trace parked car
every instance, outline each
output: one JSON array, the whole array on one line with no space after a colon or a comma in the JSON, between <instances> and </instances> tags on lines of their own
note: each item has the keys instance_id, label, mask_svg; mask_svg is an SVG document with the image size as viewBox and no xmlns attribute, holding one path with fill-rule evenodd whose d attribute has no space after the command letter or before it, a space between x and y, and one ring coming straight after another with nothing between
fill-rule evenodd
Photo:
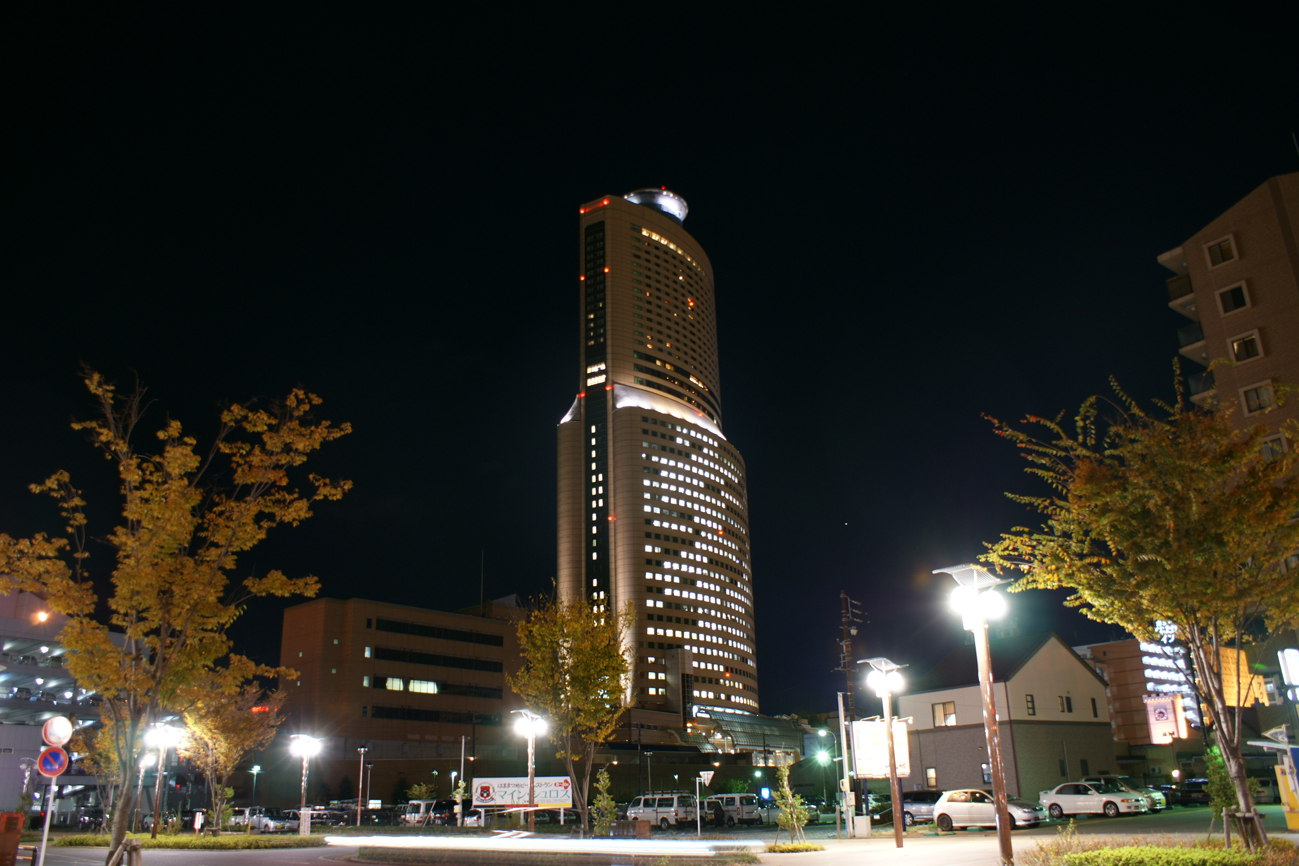
<instances>
[{"instance_id":1,"label":"parked car","mask_svg":"<svg viewBox=\"0 0 1299 866\"><path fill-rule=\"evenodd\" d=\"M665 830L669 829L673 824L682 825L693 823L696 819L696 803L693 795L679 792L652 792L634 799L628 807L628 820L647 820Z\"/></svg>"},{"instance_id":2,"label":"parked car","mask_svg":"<svg viewBox=\"0 0 1299 866\"><path fill-rule=\"evenodd\" d=\"M348 823L346 814L338 811L308 807L309 826L314 827L344 826ZM284 811L284 829L295 833L299 828L299 809L292 809Z\"/></svg>"},{"instance_id":3,"label":"parked car","mask_svg":"<svg viewBox=\"0 0 1299 866\"><path fill-rule=\"evenodd\" d=\"M718 823L719 807L723 823L730 828L738 824L762 824L765 819L758 797L753 794L720 794L705 798L703 805L703 816L714 824Z\"/></svg>"},{"instance_id":4,"label":"parked car","mask_svg":"<svg viewBox=\"0 0 1299 866\"><path fill-rule=\"evenodd\" d=\"M253 829L262 832L280 832L287 829L287 817L281 809L268 807L257 807L261 814L254 814L251 818Z\"/></svg>"},{"instance_id":5,"label":"parked car","mask_svg":"<svg viewBox=\"0 0 1299 866\"><path fill-rule=\"evenodd\" d=\"M1254 778L1251 780L1257 783L1258 794L1254 801L1261 804L1271 804L1280 802L1276 778L1263 776Z\"/></svg>"},{"instance_id":6,"label":"parked car","mask_svg":"<svg viewBox=\"0 0 1299 866\"><path fill-rule=\"evenodd\" d=\"M438 804L438 800L410 800L407 805L402 818L402 824L409 826L421 826L433 823L432 812Z\"/></svg>"},{"instance_id":7,"label":"parked car","mask_svg":"<svg viewBox=\"0 0 1299 866\"><path fill-rule=\"evenodd\" d=\"M486 826L486 814L482 808L473 808L464 813L463 826L479 828Z\"/></svg>"},{"instance_id":8,"label":"parked car","mask_svg":"<svg viewBox=\"0 0 1299 866\"><path fill-rule=\"evenodd\" d=\"M1161 785L1160 788L1164 793L1169 804L1185 806L1208 805L1210 801L1206 779L1187 779L1178 785Z\"/></svg>"},{"instance_id":9,"label":"parked car","mask_svg":"<svg viewBox=\"0 0 1299 866\"><path fill-rule=\"evenodd\" d=\"M1039 792L1039 802L1046 807L1051 817L1058 820L1068 815L1087 814L1103 814L1108 817L1116 817L1121 814L1144 813L1149 811L1147 799L1142 795L1107 785L1072 782L1062 784L1051 790Z\"/></svg>"},{"instance_id":10,"label":"parked car","mask_svg":"<svg viewBox=\"0 0 1299 866\"><path fill-rule=\"evenodd\" d=\"M1166 796L1160 791L1135 780L1128 776L1103 775L1085 777L1082 781L1091 784L1107 785L1142 796L1146 799L1148 807L1151 812L1158 812L1163 810L1167 804Z\"/></svg>"},{"instance_id":11,"label":"parked car","mask_svg":"<svg viewBox=\"0 0 1299 866\"><path fill-rule=\"evenodd\" d=\"M905 792L902 803L904 822L904 826L910 827L917 823L929 823L933 821L934 806L941 797L944 792L936 790L914 790L916 791Z\"/></svg>"},{"instance_id":12,"label":"parked car","mask_svg":"<svg viewBox=\"0 0 1299 866\"><path fill-rule=\"evenodd\" d=\"M933 806L934 821L941 830L948 831L958 828L974 826L996 828L996 809L994 797L990 792L976 789L959 789L943 792ZM1043 806L1015 798L1008 798L1008 813L1014 827L1032 827L1047 819L1047 811Z\"/></svg>"}]
</instances>

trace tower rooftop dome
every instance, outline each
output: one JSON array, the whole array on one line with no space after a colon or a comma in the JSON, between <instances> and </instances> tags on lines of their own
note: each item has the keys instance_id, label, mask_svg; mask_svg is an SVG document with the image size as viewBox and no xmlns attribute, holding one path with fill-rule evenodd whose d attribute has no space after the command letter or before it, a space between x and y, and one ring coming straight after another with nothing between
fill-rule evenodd
<instances>
[{"instance_id":1,"label":"tower rooftop dome","mask_svg":"<svg viewBox=\"0 0 1299 866\"><path fill-rule=\"evenodd\" d=\"M624 196L625 200L653 208L674 218L679 222L683 222L688 212L687 202L680 196L663 187L659 189L644 189L631 192Z\"/></svg>"}]
</instances>

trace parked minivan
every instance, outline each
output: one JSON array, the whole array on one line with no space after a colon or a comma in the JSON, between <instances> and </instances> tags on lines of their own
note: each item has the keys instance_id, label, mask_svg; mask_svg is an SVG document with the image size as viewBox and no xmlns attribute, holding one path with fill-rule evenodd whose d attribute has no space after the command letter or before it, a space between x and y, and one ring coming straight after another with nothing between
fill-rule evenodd
<instances>
[{"instance_id":1,"label":"parked minivan","mask_svg":"<svg viewBox=\"0 0 1299 866\"><path fill-rule=\"evenodd\" d=\"M731 794L712 795L703 801L703 814L705 819L717 823L718 806L722 811L725 826L732 827L737 824L762 824L764 819L758 798L755 794Z\"/></svg>"},{"instance_id":2,"label":"parked minivan","mask_svg":"<svg viewBox=\"0 0 1299 866\"><path fill-rule=\"evenodd\" d=\"M681 825L692 823L696 820L695 799L693 795L679 792L651 792L633 799L627 810L628 820L647 820L665 830L674 824Z\"/></svg>"}]
</instances>

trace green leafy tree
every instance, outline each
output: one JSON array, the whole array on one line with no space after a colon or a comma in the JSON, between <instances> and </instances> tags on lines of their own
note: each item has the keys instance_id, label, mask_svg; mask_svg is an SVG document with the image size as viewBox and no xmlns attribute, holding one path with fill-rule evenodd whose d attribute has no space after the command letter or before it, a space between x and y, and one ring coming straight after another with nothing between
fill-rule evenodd
<instances>
[{"instance_id":1,"label":"green leafy tree","mask_svg":"<svg viewBox=\"0 0 1299 866\"><path fill-rule=\"evenodd\" d=\"M748 778L733 778L720 783L718 787L719 793L730 794L748 793L750 786Z\"/></svg>"},{"instance_id":2,"label":"green leafy tree","mask_svg":"<svg viewBox=\"0 0 1299 866\"><path fill-rule=\"evenodd\" d=\"M775 793L775 801L779 811L777 820L778 830L776 839L779 843L780 831L788 832L790 845L805 841L803 829L808 819L807 811L800 795L794 794L790 788L788 766L777 767L777 785Z\"/></svg>"},{"instance_id":3,"label":"green leafy tree","mask_svg":"<svg viewBox=\"0 0 1299 866\"><path fill-rule=\"evenodd\" d=\"M52 609L69 617L60 634L70 674L85 688L103 696L102 718L112 721L116 800L109 827L112 852L124 837L134 805L135 775L143 731L161 718L188 709L191 685L219 664L240 682L257 675L288 674L234 654L226 631L255 596L314 596L319 585L314 577L291 578L276 569L259 576L238 576L238 558L280 526L294 526L311 516L314 503L341 498L351 484L310 474L298 480L302 465L319 447L351 431L311 417L320 398L299 389L265 408L235 403L222 410L220 428L207 451L173 419L161 419L152 434L154 447L143 451L135 441L146 433L144 388L123 399L99 374L88 370L82 378L98 406L98 417L72 426L87 433L117 472L121 500L120 520L104 537L115 558L110 575L98 585L110 587L107 622L95 617L97 598L88 567L86 503L66 472L58 472L31 488L59 502L66 538L42 533L20 540L0 533L0 591L25 590L41 594ZM312 490L299 492L301 480Z\"/></svg>"},{"instance_id":4,"label":"green leafy tree","mask_svg":"<svg viewBox=\"0 0 1299 866\"><path fill-rule=\"evenodd\" d=\"M178 747L178 754L187 760L206 777L213 815L225 815L233 790L228 783L244 757L270 743L283 719L279 711L286 694L278 691L269 694L256 684L245 684L241 689L228 680L228 674L222 670L204 678L205 686L182 715L186 728L186 736Z\"/></svg>"},{"instance_id":5,"label":"green leafy tree","mask_svg":"<svg viewBox=\"0 0 1299 866\"><path fill-rule=\"evenodd\" d=\"M405 791L406 797L410 800L432 800L436 798L436 791L433 785L421 782L411 786Z\"/></svg>"},{"instance_id":6,"label":"green leafy tree","mask_svg":"<svg viewBox=\"0 0 1299 866\"><path fill-rule=\"evenodd\" d=\"M596 748L612 735L630 699L629 665L627 641L636 616L630 604L620 612L599 611L584 599L568 601L557 599L541 604L519 623L517 630L523 664L516 677L507 677L507 682L532 710L546 718L549 728L548 739L558 747L557 757L562 760L572 781L574 809L582 816L583 830L589 830L588 799L591 773ZM577 764L583 762L580 773Z\"/></svg>"},{"instance_id":7,"label":"green leafy tree","mask_svg":"<svg viewBox=\"0 0 1299 866\"><path fill-rule=\"evenodd\" d=\"M617 804L610 793L611 779L607 768L603 767L596 774L595 786L597 793L591 805L592 825L592 833L597 836L605 836L609 834L617 813Z\"/></svg>"},{"instance_id":8,"label":"green leafy tree","mask_svg":"<svg viewBox=\"0 0 1299 866\"><path fill-rule=\"evenodd\" d=\"M1146 412L1116 386L1117 404L1104 404L1096 396L1084 402L1069 432L1060 417L1024 419L1031 433L992 419L997 434L1014 444L1029 462L1028 471L1052 488L1047 496L1010 496L1046 518L1038 529L1014 527L984 557L996 566L1025 572L1011 590L1065 588L1073 591L1067 602L1095 621L1118 625L1141 639L1156 641L1155 622L1173 623L1195 666L1191 686L1205 712L1241 811L1253 811L1242 755L1240 719L1228 696L1244 693L1244 683L1224 683L1224 666L1239 680L1243 665L1222 663L1253 635L1299 619L1299 584L1282 563L1299 545L1299 484L1299 453L1264 446L1270 431L1262 423L1238 430L1235 403L1202 410L1186 404L1179 390L1177 404L1156 403L1156 412ZM1266 842L1253 824L1242 826L1242 838L1252 847ZM1292 422L1283 428L1292 439L1296 431ZM1101 417L1105 405L1113 405L1113 413Z\"/></svg>"}]
</instances>

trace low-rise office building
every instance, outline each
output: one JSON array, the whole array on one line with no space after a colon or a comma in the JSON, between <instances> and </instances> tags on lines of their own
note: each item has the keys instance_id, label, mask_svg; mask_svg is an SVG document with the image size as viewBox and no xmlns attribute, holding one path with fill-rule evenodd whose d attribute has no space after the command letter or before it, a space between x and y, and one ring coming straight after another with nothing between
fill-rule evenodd
<instances>
[{"instance_id":1,"label":"low-rise office building","mask_svg":"<svg viewBox=\"0 0 1299 866\"><path fill-rule=\"evenodd\" d=\"M1008 794L1035 800L1038 792L1090 774L1112 772L1115 760L1104 679L1054 633L1039 633L990 641L991 666L1005 780ZM991 785L974 645L957 648L925 674L908 683L906 693L897 697L898 716L911 718L909 733L911 777L903 782L905 788L983 788Z\"/></svg>"},{"instance_id":2,"label":"low-rise office building","mask_svg":"<svg viewBox=\"0 0 1299 866\"><path fill-rule=\"evenodd\" d=\"M507 728L509 711L524 705L509 689L504 677L516 673L521 664L515 626L523 613L512 598L487 603L481 607L455 613L356 599L341 600L324 598L289 607L284 614L280 665L296 670L297 676L280 684L286 692L284 734L300 733L323 738L325 748L314 762L309 792L312 800L354 794L361 765L359 748L363 747L374 798L388 800L398 780L440 784L442 797L448 794L452 769L458 772L463 743L467 761L518 762L520 754L518 738ZM298 780L289 769L277 771L286 756L269 752L266 796L276 797L282 787L291 794ZM284 752L283 735L274 749Z\"/></svg>"}]
</instances>

